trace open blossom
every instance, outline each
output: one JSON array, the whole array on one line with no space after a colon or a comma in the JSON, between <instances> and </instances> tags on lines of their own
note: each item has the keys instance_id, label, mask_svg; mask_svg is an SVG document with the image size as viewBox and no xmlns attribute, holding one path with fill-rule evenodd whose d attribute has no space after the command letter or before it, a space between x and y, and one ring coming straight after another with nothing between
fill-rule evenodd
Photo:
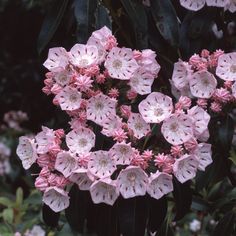
<instances>
[{"instance_id":1,"label":"open blossom","mask_svg":"<svg viewBox=\"0 0 236 236\"><path fill-rule=\"evenodd\" d=\"M90 98L88 101L87 110L87 119L93 121L98 124L102 125L105 120L111 115L115 114L117 112L115 111L116 105L116 100L112 99L111 98L107 96L102 94L99 94L95 96Z\"/></svg>"},{"instance_id":2,"label":"open blossom","mask_svg":"<svg viewBox=\"0 0 236 236\"><path fill-rule=\"evenodd\" d=\"M49 49L48 57L46 61L45 61L43 65L49 70L52 71L58 70L58 68L63 68L64 70L69 63L69 57L67 52L64 48L60 47L56 47L58 48L53 48Z\"/></svg>"},{"instance_id":3,"label":"open blossom","mask_svg":"<svg viewBox=\"0 0 236 236\"><path fill-rule=\"evenodd\" d=\"M81 100L81 94L78 90L77 88L72 88L74 87L67 86L58 93L55 98L56 98L62 110L65 110L72 111L80 108Z\"/></svg>"},{"instance_id":4,"label":"open blossom","mask_svg":"<svg viewBox=\"0 0 236 236\"><path fill-rule=\"evenodd\" d=\"M109 53L107 57L105 62L105 66L108 71L109 75L113 78L123 80L129 80L137 69L138 69L138 65L134 59L133 58L133 54L131 49L114 47Z\"/></svg>"},{"instance_id":5,"label":"open blossom","mask_svg":"<svg viewBox=\"0 0 236 236\"><path fill-rule=\"evenodd\" d=\"M113 136L116 131L121 129L123 124L122 123L122 119L118 116L113 114L109 116L105 120L102 125L103 129L102 129L101 133L109 137Z\"/></svg>"},{"instance_id":6,"label":"open blossom","mask_svg":"<svg viewBox=\"0 0 236 236\"><path fill-rule=\"evenodd\" d=\"M151 132L151 130L150 125L145 122L141 115L142 114L136 113L131 113L131 115L130 115L127 123L130 130L131 129L133 132L134 137L138 138L139 139L145 136L149 133Z\"/></svg>"},{"instance_id":7,"label":"open blossom","mask_svg":"<svg viewBox=\"0 0 236 236\"><path fill-rule=\"evenodd\" d=\"M183 143L188 141L193 135L193 125L192 121L190 117L184 114L173 114L175 115L171 115L168 119L164 120L163 125L162 123L161 131L164 137L170 144L175 145L179 145Z\"/></svg>"},{"instance_id":8,"label":"open blossom","mask_svg":"<svg viewBox=\"0 0 236 236\"><path fill-rule=\"evenodd\" d=\"M158 92L154 92L150 94L149 94L146 99L143 100L139 105L139 111L143 118L147 123L159 123L170 116L172 112L173 108L172 100L170 97Z\"/></svg>"},{"instance_id":9,"label":"open blossom","mask_svg":"<svg viewBox=\"0 0 236 236\"><path fill-rule=\"evenodd\" d=\"M47 205L55 212L59 212L65 209L69 206L69 201L70 197L69 197L67 192L62 189L61 189L57 187L48 187L44 193L43 198L43 202Z\"/></svg>"},{"instance_id":10,"label":"open blossom","mask_svg":"<svg viewBox=\"0 0 236 236\"><path fill-rule=\"evenodd\" d=\"M130 166L121 171L117 179L117 183L119 190L121 194L125 199L137 196L141 196L145 195L147 187L148 180L148 176L147 175L140 167Z\"/></svg>"},{"instance_id":11,"label":"open blossom","mask_svg":"<svg viewBox=\"0 0 236 236\"><path fill-rule=\"evenodd\" d=\"M79 154L87 153L94 147L95 143L95 134L88 128L83 127L79 127L78 129L70 131L66 136L66 143L71 152Z\"/></svg>"},{"instance_id":12,"label":"open blossom","mask_svg":"<svg viewBox=\"0 0 236 236\"><path fill-rule=\"evenodd\" d=\"M119 195L119 191L117 189L115 181L110 180L112 179L106 178L108 179L101 179L97 181L94 182L90 188L91 197L94 203L98 204L99 203L105 203L109 205L113 205Z\"/></svg>"}]
</instances>

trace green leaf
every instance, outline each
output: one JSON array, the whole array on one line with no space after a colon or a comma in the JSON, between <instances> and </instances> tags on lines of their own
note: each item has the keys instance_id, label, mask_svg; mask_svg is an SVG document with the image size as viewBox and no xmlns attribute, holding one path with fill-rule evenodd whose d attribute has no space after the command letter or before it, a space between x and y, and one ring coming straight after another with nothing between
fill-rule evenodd
<instances>
[{"instance_id":1,"label":"green leaf","mask_svg":"<svg viewBox=\"0 0 236 236\"><path fill-rule=\"evenodd\" d=\"M37 47L39 54L40 54L52 38L61 22L65 12L69 0L55 0L51 6L43 22L39 35L37 43Z\"/></svg>"},{"instance_id":2,"label":"green leaf","mask_svg":"<svg viewBox=\"0 0 236 236\"><path fill-rule=\"evenodd\" d=\"M0 197L0 205L2 205L6 207L12 207L14 204L12 201L5 197Z\"/></svg>"},{"instance_id":3,"label":"green leaf","mask_svg":"<svg viewBox=\"0 0 236 236\"><path fill-rule=\"evenodd\" d=\"M95 29L95 25L96 21L95 14L97 8L98 2L97 0L85 0L87 1L81 0L75 0L74 3L74 12L77 24L77 31L76 33L77 37L77 41L80 43L86 43L91 34Z\"/></svg>"},{"instance_id":4,"label":"green leaf","mask_svg":"<svg viewBox=\"0 0 236 236\"><path fill-rule=\"evenodd\" d=\"M14 215L13 209L11 208L6 208L8 209L4 209L2 215L2 216L5 222L6 221L7 223L11 223L9 224L13 223Z\"/></svg>"},{"instance_id":5,"label":"green leaf","mask_svg":"<svg viewBox=\"0 0 236 236\"><path fill-rule=\"evenodd\" d=\"M136 43L136 47L139 49L144 49L148 47L148 37L147 39L148 28L147 13L146 15L145 9L142 3L132 0L121 0L122 3L127 13L131 20L134 27Z\"/></svg>"},{"instance_id":6,"label":"green leaf","mask_svg":"<svg viewBox=\"0 0 236 236\"><path fill-rule=\"evenodd\" d=\"M223 235L228 236L232 235L234 228L235 223L235 219L236 217L234 212L232 211L229 212L225 214L225 215L219 222L216 226L213 232L212 236L219 236Z\"/></svg>"},{"instance_id":7,"label":"green leaf","mask_svg":"<svg viewBox=\"0 0 236 236\"><path fill-rule=\"evenodd\" d=\"M151 12L155 22L157 28L164 39L167 40L170 45L174 47L177 47L179 43L179 25L177 16L174 8L170 0L164 0L166 1L160 0L152 0L151 3Z\"/></svg>"}]
</instances>

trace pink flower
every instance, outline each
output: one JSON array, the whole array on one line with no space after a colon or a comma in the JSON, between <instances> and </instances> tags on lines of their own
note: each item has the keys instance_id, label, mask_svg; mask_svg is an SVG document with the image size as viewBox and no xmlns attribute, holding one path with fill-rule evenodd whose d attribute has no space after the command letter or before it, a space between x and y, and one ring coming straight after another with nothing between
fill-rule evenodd
<instances>
[{"instance_id":1,"label":"pink flower","mask_svg":"<svg viewBox=\"0 0 236 236\"><path fill-rule=\"evenodd\" d=\"M108 71L109 75L113 78L123 80L129 80L137 69L138 69L138 65L134 59L133 58L133 54L132 50L127 48L123 48L113 47L107 56L106 60L104 65Z\"/></svg>"},{"instance_id":2,"label":"pink flower","mask_svg":"<svg viewBox=\"0 0 236 236\"><path fill-rule=\"evenodd\" d=\"M19 158L21 159L24 169L29 169L33 163L35 163L38 157L37 153L36 152L36 145L34 141L34 139L31 139L27 137L23 136L22 135L19 139L19 144L18 144L16 152Z\"/></svg>"},{"instance_id":3,"label":"pink flower","mask_svg":"<svg viewBox=\"0 0 236 236\"><path fill-rule=\"evenodd\" d=\"M156 199L159 199L170 192L174 191L173 190L172 176L168 174L157 171L155 174L151 173L151 175L149 178L149 184L147 190L148 194L152 197Z\"/></svg>"},{"instance_id":4,"label":"pink flower","mask_svg":"<svg viewBox=\"0 0 236 236\"><path fill-rule=\"evenodd\" d=\"M71 48L70 53L70 60L73 65L78 67L81 68L86 68L96 63L98 59L98 50L96 46L90 45L76 44Z\"/></svg>"},{"instance_id":5,"label":"pink flower","mask_svg":"<svg viewBox=\"0 0 236 236\"><path fill-rule=\"evenodd\" d=\"M210 56L210 52L206 49L203 49L201 52L201 57L208 58Z\"/></svg>"},{"instance_id":6,"label":"pink flower","mask_svg":"<svg viewBox=\"0 0 236 236\"><path fill-rule=\"evenodd\" d=\"M90 98L88 101L87 110L87 119L93 121L98 124L101 125L102 125L107 118L111 115L117 114L116 113L116 100L112 99L107 96L103 94L99 94L95 96Z\"/></svg>"},{"instance_id":7,"label":"pink flower","mask_svg":"<svg viewBox=\"0 0 236 236\"><path fill-rule=\"evenodd\" d=\"M217 82L214 76L214 75L207 71L199 71L195 73L194 72L193 76L189 82L192 95L199 98L210 98L213 94L215 91L217 84Z\"/></svg>"},{"instance_id":8,"label":"pink flower","mask_svg":"<svg viewBox=\"0 0 236 236\"><path fill-rule=\"evenodd\" d=\"M179 61L174 64L174 68L172 78L172 80L174 84L177 89L182 89L187 86L188 86L189 82L190 78L191 80L192 75L191 64L190 66L187 62Z\"/></svg>"},{"instance_id":9,"label":"pink flower","mask_svg":"<svg viewBox=\"0 0 236 236\"><path fill-rule=\"evenodd\" d=\"M70 131L66 136L66 143L68 147L72 153L81 154L87 153L94 147L95 143L95 134L88 128L82 127L78 127L78 129Z\"/></svg>"},{"instance_id":10,"label":"pink flower","mask_svg":"<svg viewBox=\"0 0 236 236\"><path fill-rule=\"evenodd\" d=\"M204 7L205 3L205 0L180 0L180 4L184 7L188 9L188 10L197 11Z\"/></svg>"},{"instance_id":11,"label":"pink flower","mask_svg":"<svg viewBox=\"0 0 236 236\"><path fill-rule=\"evenodd\" d=\"M131 89L127 91L127 98L130 100L134 100L137 96L137 92L132 89Z\"/></svg>"},{"instance_id":12,"label":"pink flower","mask_svg":"<svg viewBox=\"0 0 236 236\"><path fill-rule=\"evenodd\" d=\"M231 81L225 81L224 84L224 88L227 89L231 89L231 88L233 84L233 82Z\"/></svg>"},{"instance_id":13,"label":"pink flower","mask_svg":"<svg viewBox=\"0 0 236 236\"><path fill-rule=\"evenodd\" d=\"M168 142L173 145L179 145L183 143L188 141L193 135L193 125L192 121L190 117L184 114L175 114L164 120L164 121L161 128L161 131L164 137L167 141Z\"/></svg>"},{"instance_id":14,"label":"pink flower","mask_svg":"<svg viewBox=\"0 0 236 236\"><path fill-rule=\"evenodd\" d=\"M212 102L210 107L213 112L217 113L221 112L222 108L221 104L218 102Z\"/></svg>"},{"instance_id":15,"label":"pink flower","mask_svg":"<svg viewBox=\"0 0 236 236\"><path fill-rule=\"evenodd\" d=\"M198 170L205 171L205 168L213 162L212 157L211 144L205 143L199 143L197 147L193 154L196 156L199 162Z\"/></svg>"},{"instance_id":16,"label":"pink flower","mask_svg":"<svg viewBox=\"0 0 236 236\"><path fill-rule=\"evenodd\" d=\"M236 10L236 4L234 0L229 0L229 2L226 6L226 9L230 11L232 13L234 13Z\"/></svg>"},{"instance_id":17,"label":"pink flower","mask_svg":"<svg viewBox=\"0 0 236 236\"><path fill-rule=\"evenodd\" d=\"M101 151L92 152L90 157L91 157L88 163L88 170L95 176L99 178L103 178L111 176L112 174L116 169L115 162L111 157L110 153L109 152L100 150Z\"/></svg>"},{"instance_id":18,"label":"pink flower","mask_svg":"<svg viewBox=\"0 0 236 236\"><path fill-rule=\"evenodd\" d=\"M189 108L191 105L191 100L190 98L185 96L181 96L179 99L178 103L176 103L175 108L178 109L189 109Z\"/></svg>"},{"instance_id":19,"label":"pink flower","mask_svg":"<svg viewBox=\"0 0 236 236\"><path fill-rule=\"evenodd\" d=\"M86 91L90 88L92 87L93 80L91 80L91 78L85 75L83 76L81 75L77 77L76 78L75 86L76 84L77 86L81 92Z\"/></svg>"},{"instance_id":20,"label":"pink flower","mask_svg":"<svg viewBox=\"0 0 236 236\"><path fill-rule=\"evenodd\" d=\"M151 150L145 150L142 154L142 158L147 161L151 160L153 156L153 151Z\"/></svg>"},{"instance_id":21,"label":"pink flower","mask_svg":"<svg viewBox=\"0 0 236 236\"><path fill-rule=\"evenodd\" d=\"M146 123L144 119L142 118L141 114L137 113L131 113L127 122L128 128L132 130L133 132L134 137L138 138L139 139L145 136L149 133L151 132L151 130L150 125Z\"/></svg>"},{"instance_id":22,"label":"pink flower","mask_svg":"<svg viewBox=\"0 0 236 236\"><path fill-rule=\"evenodd\" d=\"M96 76L96 82L99 84L103 84L105 82L106 78L103 74L100 74Z\"/></svg>"},{"instance_id":23,"label":"pink flower","mask_svg":"<svg viewBox=\"0 0 236 236\"><path fill-rule=\"evenodd\" d=\"M43 198L43 202L47 205L55 212L59 212L65 209L69 206L69 201L70 197L68 196L68 192L64 191L64 190L57 187L48 187L44 193Z\"/></svg>"},{"instance_id":24,"label":"pink flower","mask_svg":"<svg viewBox=\"0 0 236 236\"><path fill-rule=\"evenodd\" d=\"M149 95L141 102L140 103L138 107L139 111L143 118L147 123L160 123L171 115L173 108L172 100L170 97L158 92L154 92Z\"/></svg>"},{"instance_id":25,"label":"pink flower","mask_svg":"<svg viewBox=\"0 0 236 236\"><path fill-rule=\"evenodd\" d=\"M180 158L176 160L173 166L173 172L176 178L182 183L183 183L195 177L199 163L199 162L195 155L189 155L185 154Z\"/></svg>"},{"instance_id":26,"label":"pink flower","mask_svg":"<svg viewBox=\"0 0 236 236\"><path fill-rule=\"evenodd\" d=\"M156 155L154 160L156 167L157 165L160 169L161 168L165 167L166 164L171 163L172 163L172 157L171 159L169 155L166 155L163 153L160 154Z\"/></svg>"},{"instance_id":27,"label":"pink flower","mask_svg":"<svg viewBox=\"0 0 236 236\"><path fill-rule=\"evenodd\" d=\"M66 86L61 92L57 94L55 98L57 99L59 104L60 104L61 109L64 110L72 111L80 108L81 100L81 94L78 90L77 88L72 88L74 87Z\"/></svg>"},{"instance_id":28,"label":"pink flower","mask_svg":"<svg viewBox=\"0 0 236 236\"><path fill-rule=\"evenodd\" d=\"M220 78L226 81L235 81L236 79L236 52L232 52L234 53L230 53L224 54L219 57L218 64L216 70L216 75Z\"/></svg>"},{"instance_id":29,"label":"pink flower","mask_svg":"<svg viewBox=\"0 0 236 236\"><path fill-rule=\"evenodd\" d=\"M214 100L215 100L220 103L226 103L230 101L231 99L231 95L229 91L227 89L223 88L218 88L220 89L216 89L215 93L213 95Z\"/></svg>"},{"instance_id":30,"label":"pink flower","mask_svg":"<svg viewBox=\"0 0 236 236\"><path fill-rule=\"evenodd\" d=\"M63 87L67 85L69 85L70 82L72 77L73 77L73 75L72 71L61 69L58 70L54 72L54 77L53 77L56 83L61 86ZM47 83L46 84L47 86Z\"/></svg>"},{"instance_id":31,"label":"pink flower","mask_svg":"<svg viewBox=\"0 0 236 236\"><path fill-rule=\"evenodd\" d=\"M36 178L35 183L35 187L41 191L44 192L49 186L49 184L46 177L40 176Z\"/></svg>"},{"instance_id":32,"label":"pink flower","mask_svg":"<svg viewBox=\"0 0 236 236\"><path fill-rule=\"evenodd\" d=\"M195 138L191 138L191 139L184 143L184 146L187 151L192 152L197 148L198 144L197 140Z\"/></svg>"},{"instance_id":33,"label":"pink flower","mask_svg":"<svg viewBox=\"0 0 236 236\"><path fill-rule=\"evenodd\" d=\"M119 90L116 88L111 88L108 93L108 95L112 98L118 98L119 96Z\"/></svg>"},{"instance_id":34,"label":"pink flower","mask_svg":"<svg viewBox=\"0 0 236 236\"><path fill-rule=\"evenodd\" d=\"M116 165L128 165L130 164L132 159L133 159L134 154L134 150L133 149L130 145L131 144L121 143L116 143L109 151L111 155L111 156L115 161Z\"/></svg>"},{"instance_id":35,"label":"pink flower","mask_svg":"<svg viewBox=\"0 0 236 236\"><path fill-rule=\"evenodd\" d=\"M151 88L154 81L154 77L149 73L147 73L143 68L142 70L141 68L137 70L130 79L130 80L129 84L134 91L141 95L143 95L151 93Z\"/></svg>"},{"instance_id":36,"label":"pink flower","mask_svg":"<svg viewBox=\"0 0 236 236\"><path fill-rule=\"evenodd\" d=\"M89 190L94 180L94 177L93 177L88 173L87 169L81 168L77 168L77 169L73 171L70 177L69 176L70 181L77 184L80 190Z\"/></svg>"},{"instance_id":37,"label":"pink flower","mask_svg":"<svg viewBox=\"0 0 236 236\"><path fill-rule=\"evenodd\" d=\"M40 154L37 159L37 163L40 167L44 168L42 167L48 167L50 169L54 169L55 161L53 157L51 156L53 155L47 154Z\"/></svg>"},{"instance_id":38,"label":"pink flower","mask_svg":"<svg viewBox=\"0 0 236 236\"><path fill-rule=\"evenodd\" d=\"M90 190L92 201L96 204L101 203L105 203L109 205L113 205L118 197L119 196L119 192L116 187L116 183L110 179L108 178L104 179L101 179L95 182L91 185Z\"/></svg>"},{"instance_id":39,"label":"pink flower","mask_svg":"<svg viewBox=\"0 0 236 236\"><path fill-rule=\"evenodd\" d=\"M207 99L199 98L197 100L197 105L202 108L205 109L207 108Z\"/></svg>"},{"instance_id":40,"label":"pink flower","mask_svg":"<svg viewBox=\"0 0 236 236\"><path fill-rule=\"evenodd\" d=\"M146 190L148 182L148 177L146 173L139 167L134 166L130 166L125 169L121 170L121 171L117 179L117 185L119 190L124 199L131 198L137 196L143 196L146 194Z\"/></svg>"},{"instance_id":41,"label":"pink flower","mask_svg":"<svg viewBox=\"0 0 236 236\"><path fill-rule=\"evenodd\" d=\"M112 136L114 140L114 141L121 142L125 141L128 137L127 138L127 133L121 128L113 131Z\"/></svg>"},{"instance_id":42,"label":"pink flower","mask_svg":"<svg viewBox=\"0 0 236 236\"><path fill-rule=\"evenodd\" d=\"M141 168L144 170L148 167L148 162L146 158L145 160L141 154L140 156L140 153L136 150L132 160L131 163L131 165L140 167Z\"/></svg>"},{"instance_id":43,"label":"pink flower","mask_svg":"<svg viewBox=\"0 0 236 236\"><path fill-rule=\"evenodd\" d=\"M100 70L99 66L96 64L94 64L88 67L89 68L84 68L80 70L81 73L88 77L93 77L99 74Z\"/></svg>"},{"instance_id":44,"label":"pink flower","mask_svg":"<svg viewBox=\"0 0 236 236\"><path fill-rule=\"evenodd\" d=\"M64 151L63 151L59 153L58 152L55 164L55 169L62 173L66 178L70 176L72 172L76 169L78 164L76 160L75 156L74 156L68 152Z\"/></svg>"},{"instance_id":45,"label":"pink flower","mask_svg":"<svg viewBox=\"0 0 236 236\"><path fill-rule=\"evenodd\" d=\"M45 61L43 65L48 69L48 70L53 71L57 70L59 68L63 68L64 70L69 63L69 59L68 54L64 48L60 47L55 47L57 48L53 48L49 49L48 57L46 61Z\"/></svg>"},{"instance_id":46,"label":"pink flower","mask_svg":"<svg viewBox=\"0 0 236 236\"><path fill-rule=\"evenodd\" d=\"M129 118L129 117L131 114L131 106L125 105L121 105L120 108L121 113L124 118Z\"/></svg>"},{"instance_id":47,"label":"pink flower","mask_svg":"<svg viewBox=\"0 0 236 236\"><path fill-rule=\"evenodd\" d=\"M115 131L120 130L122 127L122 122L121 118L120 118L116 115L113 114L109 116L105 120L102 125L103 127L102 131L100 132L103 134L109 137L113 136Z\"/></svg>"},{"instance_id":48,"label":"pink flower","mask_svg":"<svg viewBox=\"0 0 236 236\"><path fill-rule=\"evenodd\" d=\"M51 89L51 93L55 95L56 95L61 92L63 88L59 85L58 84L54 84Z\"/></svg>"},{"instance_id":49,"label":"pink flower","mask_svg":"<svg viewBox=\"0 0 236 236\"><path fill-rule=\"evenodd\" d=\"M177 157L181 156L183 154L183 150L182 146L178 145L174 145L176 146L171 146L171 150L170 151L172 156L176 158Z\"/></svg>"},{"instance_id":50,"label":"pink flower","mask_svg":"<svg viewBox=\"0 0 236 236\"><path fill-rule=\"evenodd\" d=\"M221 7L225 7L228 3L229 0L206 0L207 5L210 6Z\"/></svg>"}]
</instances>

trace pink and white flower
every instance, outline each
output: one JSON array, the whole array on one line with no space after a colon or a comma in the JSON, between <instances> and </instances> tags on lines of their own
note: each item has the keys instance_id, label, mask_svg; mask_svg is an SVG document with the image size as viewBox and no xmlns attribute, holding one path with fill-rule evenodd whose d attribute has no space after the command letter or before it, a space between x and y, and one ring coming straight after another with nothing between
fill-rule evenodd
<instances>
[{"instance_id":1,"label":"pink and white flower","mask_svg":"<svg viewBox=\"0 0 236 236\"><path fill-rule=\"evenodd\" d=\"M216 90L217 82L214 76L214 75L207 71L197 71L199 72L195 72L190 80L189 79L190 88L192 95L198 98L210 98Z\"/></svg>"},{"instance_id":2,"label":"pink and white flower","mask_svg":"<svg viewBox=\"0 0 236 236\"><path fill-rule=\"evenodd\" d=\"M154 175L153 172L149 178L149 184L147 190L150 196L156 199L159 199L170 192L174 191L173 190L172 176L168 174L161 172L157 171Z\"/></svg>"},{"instance_id":3,"label":"pink and white flower","mask_svg":"<svg viewBox=\"0 0 236 236\"><path fill-rule=\"evenodd\" d=\"M108 178L104 179L101 179L96 181L91 185L90 189L91 197L94 203L96 204L101 203L105 203L109 205L113 205L118 197L119 195L119 191L117 190L116 183L110 179Z\"/></svg>"},{"instance_id":4,"label":"pink and white flower","mask_svg":"<svg viewBox=\"0 0 236 236\"><path fill-rule=\"evenodd\" d=\"M116 165L129 165L131 162L133 158L134 154L134 150L131 146L130 144L122 143L116 143L109 151L112 157L115 161Z\"/></svg>"},{"instance_id":5,"label":"pink and white flower","mask_svg":"<svg viewBox=\"0 0 236 236\"><path fill-rule=\"evenodd\" d=\"M63 86L69 85L70 82L73 75L71 71L62 69L60 67L60 69L55 71L54 73L54 77L53 77L56 83L59 85L65 87Z\"/></svg>"},{"instance_id":6,"label":"pink and white flower","mask_svg":"<svg viewBox=\"0 0 236 236\"><path fill-rule=\"evenodd\" d=\"M233 13L236 11L236 4L235 0L228 0L228 3L225 8L227 9L225 10L229 10L232 14Z\"/></svg>"},{"instance_id":7,"label":"pink and white flower","mask_svg":"<svg viewBox=\"0 0 236 236\"><path fill-rule=\"evenodd\" d=\"M193 11L197 11L204 7L206 0L180 0L180 4L184 7L188 9Z\"/></svg>"},{"instance_id":8,"label":"pink and white flower","mask_svg":"<svg viewBox=\"0 0 236 236\"><path fill-rule=\"evenodd\" d=\"M36 149L36 145L33 139L28 138L28 137L23 136L19 138L19 144L18 144L16 152L19 158L21 159L24 169L28 169L30 168L32 164L36 162L38 155L37 157Z\"/></svg>"},{"instance_id":9,"label":"pink and white flower","mask_svg":"<svg viewBox=\"0 0 236 236\"><path fill-rule=\"evenodd\" d=\"M104 65L108 71L109 75L113 78L123 80L128 80L133 76L134 72L138 69L138 65L136 61L133 58L133 53L131 49L114 47L108 54Z\"/></svg>"},{"instance_id":10,"label":"pink and white flower","mask_svg":"<svg viewBox=\"0 0 236 236\"><path fill-rule=\"evenodd\" d=\"M135 166L130 166L125 169L121 170L121 171L117 179L117 185L119 190L124 199L131 198L137 196L143 196L147 193L146 192L148 181L148 177L146 173L139 167Z\"/></svg>"},{"instance_id":11,"label":"pink and white flower","mask_svg":"<svg viewBox=\"0 0 236 236\"><path fill-rule=\"evenodd\" d=\"M73 65L78 67L81 68L86 68L93 65L97 63L98 57L98 51L97 47L93 45L76 44L71 48L70 53L70 60Z\"/></svg>"},{"instance_id":12,"label":"pink and white flower","mask_svg":"<svg viewBox=\"0 0 236 236\"><path fill-rule=\"evenodd\" d=\"M75 130L70 131L66 136L66 143L68 147L72 153L80 154L87 153L94 147L95 143L95 135L91 129L87 128L80 126L82 127L79 127Z\"/></svg>"},{"instance_id":13,"label":"pink and white flower","mask_svg":"<svg viewBox=\"0 0 236 236\"><path fill-rule=\"evenodd\" d=\"M74 87L67 86L60 92L55 96L55 98L58 102L62 110L65 110L72 111L80 108L81 102L82 101L81 94L78 90L77 88L72 88Z\"/></svg>"},{"instance_id":14,"label":"pink and white flower","mask_svg":"<svg viewBox=\"0 0 236 236\"><path fill-rule=\"evenodd\" d=\"M193 123L191 117L187 116L189 115L181 114L173 114L163 122L161 129L161 131L164 137L167 141L168 142L173 145L178 145L183 144L183 143L188 141L192 136L193 138Z\"/></svg>"},{"instance_id":15,"label":"pink and white flower","mask_svg":"<svg viewBox=\"0 0 236 236\"><path fill-rule=\"evenodd\" d=\"M142 118L141 114L137 113L131 113L127 122L128 127L133 131L134 138L135 137L139 139L145 136L149 133L151 132L151 130L150 125L146 123L144 119Z\"/></svg>"},{"instance_id":16,"label":"pink and white flower","mask_svg":"<svg viewBox=\"0 0 236 236\"><path fill-rule=\"evenodd\" d=\"M105 122L110 115L115 115L116 113L116 105L117 101L103 94L99 94L95 96L90 98L88 101L87 110L87 119L93 121L98 124L101 125Z\"/></svg>"},{"instance_id":17,"label":"pink and white flower","mask_svg":"<svg viewBox=\"0 0 236 236\"><path fill-rule=\"evenodd\" d=\"M45 61L43 65L48 69L48 70L53 71L57 70L59 68L63 68L64 70L69 63L69 59L67 51L62 47L55 47L57 48L53 48L49 49L48 57L46 61Z\"/></svg>"},{"instance_id":18,"label":"pink and white flower","mask_svg":"<svg viewBox=\"0 0 236 236\"><path fill-rule=\"evenodd\" d=\"M187 86L188 86L189 82L190 78L191 80L192 74L193 74L191 68L191 64L190 66L187 62L179 61L174 64L174 68L172 78L172 80L176 88L180 90Z\"/></svg>"},{"instance_id":19,"label":"pink and white flower","mask_svg":"<svg viewBox=\"0 0 236 236\"><path fill-rule=\"evenodd\" d=\"M232 52L234 53L229 53L221 55L218 60L218 64L216 70L216 75L220 78L226 81L235 81L236 79L236 52Z\"/></svg>"},{"instance_id":20,"label":"pink and white flower","mask_svg":"<svg viewBox=\"0 0 236 236\"><path fill-rule=\"evenodd\" d=\"M104 151L100 150L101 151L92 152L91 155L90 159L88 163L88 170L95 176L99 178L103 178L111 176L116 169L115 162L108 151Z\"/></svg>"},{"instance_id":21,"label":"pink and white flower","mask_svg":"<svg viewBox=\"0 0 236 236\"><path fill-rule=\"evenodd\" d=\"M196 156L194 155L190 155L186 154L176 160L173 166L173 172L175 176L179 181L179 182L183 183L195 177L199 163L199 162Z\"/></svg>"},{"instance_id":22,"label":"pink and white flower","mask_svg":"<svg viewBox=\"0 0 236 236\"><path fill-rule=\"evenodd\" d=\"M209 6L222 7L224 7L228 4L229 0L206 0L206 4Z\"/></svg>"},{"instance_id":23,"label":"pink and white flower","mask_svg":"<svg viewBox=\"0 0 236 236\"><path fill-rule=\"evenodd\" d=\"M199 162L198 170L205 171L205 168L213 162L212 157L212 155L211 144L205 143L202 143L198 144L197 148L193 153L197 158Z\"/></svg>"},{"instance_id":24,"label":"pink and white flower","mask_svg":"<svg viewBox=\"0 0 236 236\"><path fill-rule=\"evenodd\" d=\"M48 187L44 193L43 198L43 202L47 205L55 212L59 212L65 209L69 206L69 201L70 197L68 196L68 192L64 191L64 190L57 187Z\"/></svg>"},{"instance_id":25,"label":"pink and white flower","mask_svg":"<svg viewBox=\"0 0 236 236\"><path fill-rule=\"evenodd\" d=\"M121 118L114 114L110 114L112 115L108 116L102 124L103 129L102 129L101 133L109 137L113 136L114 132L115 131L121 129L123 124L122 125L122 121Z\"/></svg>"},{"instance_id":26,"label":"pink and white flower","mask_svg":"<svg viewBox=\"0 0 236 236\"><path fill-rule=\"evenodd\" d=\"M146 99L145 99L141 102L140 103L138 107L139 111L143 118L147 123L160 123L171 115L173 108L172 100L170 97L158 92L154 92L150 94L149 94Z\"/></svg>"},{"instance_id":27,"label":"pink and white flower","mask_svg":"<svg viewBox=\"0 0 236 236\"><path fill-rule=\"evenodd\" d=\"M76 169L78 164L76 158L69 152L63 151L59 153L58 152L56 159L55 165L55 169L61 172L66 178L70 176L75 169Z\"/></svg>"}]
</instances>

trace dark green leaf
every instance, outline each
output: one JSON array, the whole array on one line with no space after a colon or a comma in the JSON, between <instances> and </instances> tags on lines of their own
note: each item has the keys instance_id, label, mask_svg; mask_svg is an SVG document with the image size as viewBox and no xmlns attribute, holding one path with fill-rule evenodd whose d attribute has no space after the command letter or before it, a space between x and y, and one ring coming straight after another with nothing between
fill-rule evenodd
<instances>
[{"instance_id":1,"label":"dark green leaf","mask_svg":"<svg viewBox=\"0 0 236 236\"><path fill-rule=\"evenodd\" d=\"M136 47L139 49L144 49L148 47L148 37L147 39L148 27L147 16L145 10L145 9L142 3L132 0L121 0L122 3L125 9L131 20L134 27L136 42Z\"/></svg>"},{"instance_id":2,"label":"dark green leaf","mask_svg":"<svg viewBox=\"0 0 236 236\"><path fill-rule=\"evenodd\" d=\"M98 1L96 0L85 0L87 1L81 0L75 0L74 3L74 12L77 23L77 34L76 32L78 42L81 43L86 43L92 32L94 31L95 27L95 20L96 22L95 16L95 12L97 8Z\"/></svg>"},{"instance_id":3,"label":"dark green leaf","mask_svg":"<svg viewBox=\"0 0 236 236\"><path fill-rule=\"evenodd\" d=\"M216 226L213 232L212 236L228 236L232 235L234 229L236 217L234 212L232 211L231 211L226 214L225 215L219 222Z\"/></svg>"},{"instance_id":4,"label":"dark green leaf","mask_svg":"<svg viewBox=\"0 0 236 236\"><path fill-rule=\"evenodd\" d=\"M148 230L152 232L155 232L159 230L161 226L165 219L167 212L167 200L165 196L160 199L157 200L153 198L149 197L149 207L148 226Z\"/></svg>"},{"instance_id":5,"label":"dark green leaf","mask_svg":"<svg viewBox=\"0 0 236 236\"><path fill-rule=\"evenodd\" d=\"M83 228L85 220L86 214L87 195L87 191L83 191L79 190L76 184L74 184L71 189L69 193L70 199L70 203L69 207L65 209L65 215L68 222L72 230L76 231L77 232L83 232Z\"/></svg>"},{"instance_id":6,"label":"dark green leaf","mask_svg":"<svg viewBox=\"0 0 236 236\"><path fill-rule=\"evenodd\" d=\"M176 214L174 220L176 221L182 219L189 211L191 206L192 200L192 191L190 187L190 181L188 181L182 184L175 178L173 180L174 189L173 193L175 204L176 210Z\"/></svg>"},{"instance_id":7,"label":"dark green leaf","mask_svg":"<svg viewBox=\"0 0 236 236\"><path fill-rule=\"evenodd\" d=\"M119 220L120 232L124 236L143 236L145 231L147 218L147 209L148 211L147 202L147 198L145 197L134 197L136 198L126 199L120 198L118 201L118 216Z\"/></svg>"},{"instance_id":8,"label":"dark green leaf","mask_svg":"<svg viewBox=\"0 0 236 236\"><path fill-rule=\"evenodd\" d=\"M157 28L164 39L167 40L169 44L175 47L177 47L179 43L179 25L176 13L174 8L170 0L164 0L166 1L160 0L152 0L151 3L151 11Z\"/></svg>"},{"instance_id":9,"label":"dark green leaf","mask_svg":"<svg viewBox=\"0 0 236 236\"><path fill-rule=\"evenodd\" d=\"M42 25L41 31L40 31L37 43L37 48L39 53L43 52L42 51L52 38L61 22L62 19L66 9L69 0L55 0L51 6L46 16Z\"/></svg>"},{"instance_id":10,"label":"dark green leaf","mask_svg":"<svg viewBox=\"0 0 236 236\"><path fill-rule=\"evenodd\" d=\"M43 220L45 223L47 225L51 227L55 227L59 224L58 223L60 217L60 213L57 213L52 210L51 209L50 207L45 204L43 204L42 213Z\"/></svg>"}]
</instances>

